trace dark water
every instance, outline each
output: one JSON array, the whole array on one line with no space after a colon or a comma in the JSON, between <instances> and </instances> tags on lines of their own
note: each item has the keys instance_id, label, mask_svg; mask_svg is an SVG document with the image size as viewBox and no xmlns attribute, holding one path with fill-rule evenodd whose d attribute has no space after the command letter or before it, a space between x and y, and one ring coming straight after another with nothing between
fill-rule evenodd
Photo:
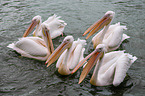
<instances>
[{"instance_id":1,"label":"dark water","mask_svg":"<svg viewBox=\"0 0 145 96\"><path fill-rule=\"evenodd\" d=\"M120 95L129 96L144 96L145 92L145 41L145 1L143 0L40 0L1 0L0 3L0 65L0 95L7 96L122 96ZM43 62L34 60L22 57L14 51L6 47L9 44L15 41L20 38L30 23L32 18L36 15L41 15L43 20L43 21L54 14L62 16L62 19L68 24L65 29L65 35L74 35L75 40L79 37L84 39L86 37L82 37L83 32L92 24L97 20L104 15L104 13L109 10L116 11L116 16L113 23L121 22L122 25L126 25L128 29L125 33L132 37L127 40L121 45L120 49L122 49L129 53L138 57L138 59L130 68L127 73L128 74L123 83L118 87L109 86L105 87L98 87L92 86L89 82L90 76L91 78L91 73L87 76L85 80L78 86L78 80L81 70L73 75L67 76L60 76L57 72L54 64L47 69ZM61 37L54 40L56 47L60 44L64 37ZM88 43L91 39L87 40ZM85 55L88 55L87 51Z\"/></svg>"}]
</instances>

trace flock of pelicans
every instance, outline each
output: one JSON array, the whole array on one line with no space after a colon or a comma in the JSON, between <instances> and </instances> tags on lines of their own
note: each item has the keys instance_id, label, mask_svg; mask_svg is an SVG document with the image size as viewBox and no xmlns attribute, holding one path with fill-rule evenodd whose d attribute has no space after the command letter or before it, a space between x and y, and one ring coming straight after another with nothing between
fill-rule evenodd
<instances>
[{"instance_id":1,"label":"flock of pelicans","mask_svg":"<svg viewBox=\"0 0 145 96\"><path fill-rule=\"evenodd\" d=\"M127 29L126 26L121 26L119 22L113 25L110 25L115 15L115 12L111 11L107 11L103 17L91 26L84 32L83 36L87 34L88 34L86 38L87 39L101 29L103 29L95 35L92 39L93 44L94 48L94 51L84 58L84 54L86 42L86 40L82 40L78 38L75 42L73 36L66 36L60 45L54 50L52 39L53 39L61 35L63 36L63 31L66 25L67 25L65 22L55 15L52 16L42 23L41 18L41 16L36 16L32 19L32 23L31 24L25 32L22 38L21 37L18 41L8 45L7 47L11 48L21 54L22 56L39 60L46 61L47 67L49 66L57 60L56 67L61 75L67 75L75 73L81 66L83 66L83 70L81 74L79 79L79 83L80 83L84 80L86 76L90 71L93 67L95 65L94 71L90 81L91 84L97 86L105 86L113 84L114 86L118 86L124 79L126 75L127 70L129 69L132 64L137 58L136 56L133 56L128 53L125 53L125 51L112 51L117 49L124 40L129 38L131 38L122 32ZM36 28L33 33L33 36L29 37L27 37L31 31L35 28L36 25Z\"/></svg>"}]
</instances>

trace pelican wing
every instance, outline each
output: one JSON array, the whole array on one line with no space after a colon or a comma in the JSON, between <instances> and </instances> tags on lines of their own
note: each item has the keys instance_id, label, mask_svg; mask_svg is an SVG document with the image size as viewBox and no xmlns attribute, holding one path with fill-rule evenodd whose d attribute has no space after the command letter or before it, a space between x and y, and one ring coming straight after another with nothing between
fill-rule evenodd
<instances>
[{"instance_id":1,"label":"pelican wing","mask_svg":"<svg viewBox=\"0 0 145 96\"><path fill-rule=\"evenodd\" d=\"M114 86L118 86L124 79L126 75L126 73L130 67L132 63L131 64L130 60L126 54L124 54L117 60L116 64L117 63L116 65L115 74L114 78L113 83Z\"/></svg>"},{"instance_id":2,"label":"pelican wing","mask_svg":"<svg viewBox=\"0 0 145 96\"><path fill-rule=\"evenodd\" d=\"M116 68L117 64L121 62L118 62L119 59L120 61L120 55L121 57L123 53L124 55L124 51L114 51L112 52L106 53L103 58L103 60L99 69L98 74L98 78L97 76L98 80L97 79L96 83L98 86L103 86L112 84L114 77L114 73L116 76L116 70L119 70L117 69Z\"/></svg>"},{"instance_id":3,"label":"pelican wing","mask_svg":"<svg viewBox=\"0 0 145 96\"><path fill-rule=\"evenodd\" d=\"M66 54L68 54L68 49L66 49L61 55L58 60L56 64L56 68L59 68L60 64L62 64L62 63L64 59Z\"/></svg>"},{"instance_id":4,"label":"pelican wing","mask_svg":"<svg viewBox=\"0 0 145 96\"><path fill-rule=\"evenodd\" d=\"M32 40L45 47L46 47L46 43L45 42L42 38L36 37L27 37L27 39L31 39ZM19 38L19 40L20 40L20 39Z\"/></svg>"},{"instance_id":5,"label":"pelican wing","mask_svg":"<svg viewBox=\"0 0 145 96\"><path fill-rule=\"evenodd\" d=\"M116 61L120 55L121 56L123 53L124 55L124 51L111 51L113 52L105 53L102 63L102 66L107 64L109 61L113 60L115 63L115 59Z\"/></svg>"},{"instance_id":6,"label":"pelican wing","mask_svg":"<svg viewBox=\"0 0 145 96\"><path fill-rule=\"evenodd\" d=\"M50 17L44 22L42 23L45 23L47 26L50 32L50 34L52 38L52 39L57 37L58 36L59 36L63 33L64 29L64 27L68 24L66 23L62 20L60 20L61 17L60 16L56 17L58 16L54 14L54 15Z\"/></svg>"},{"instance_id":7,"label":"pelican wing","mask_svg":"<svg viewBox=\"0 0 145 96\"><path fill-rule=\"evenodd\" d=\"M71 58L71 59L68 66L69 66L69 69L73 69L75 67L77 67L75 66L79 63L82 51L82 47L83 49L82 44L78 44L73 52L70 54Z\"/></svg>"},{"instance_id":8,"label":"pelican wing","mask_svg":"<svg viewBox=\"0 0 145 96\"><path fill-rule=\"evenodd\" d=\"M86 40L82 40L78 38L78 40L73 42L72 46L71 46L69 55L68 64L69 69L74 69L75 66L76 68L76 66L79 62L81 60L84 58L83 56L85 48L83 48L86 44Z\"/></svg>"},{"instance_id":9,"label":"pelican wing","mask_svg":"<svg viewBox=\"0 0 145 96\"><path fill-rule=\"evenodd\" d=\"M124 53L117 61L116 63L117 63L115 71L115 76L114 77L113 84L114 86L118 86L124 79L128 70L132 64L137 58L135 55L134 57L128 53Z\"/></svg>"},{"instance_id":10,"label":"pelican wing","mask_svg":"<svg viewBox=\"0 0 145 96\"><path fill-rule=\"evenodd\" d=\"M103 38L103 43L108 45L109 48L114 48L118 47L118 44L119 46L121 42L123 37L123 30L125 29L126 30L127 29L126 26L120 26L120 23L117 23L117 24L110 26L106 34L105 35L104 40Z\"/></svg>"},{"instance_id":11,"label":"pelican wing","mask_svg":"<svg viewBox=\"0 0 145 96\"><path fill-rule=\"evenodd\" d=\"M26 37L25 38L21 38L20 40L15 43L15 47L18 49L23 51L23 52L19 54L25 55L23 54L28 54L32 56L38 57L40 57L38 56L43 57L47 55L47 48L38 43L33 40ZM39 43L39 40L38 41Z\"/></svg>"},{"instance_id":12,"label":"pelican wing","mask_svg":"<svg viewBox=\"0 0 145 96\"><path fill-rule=\"evenodd\" d=\"M54 14L54 15L49 17L46 21L43 22L48 23L49 23L55 19L56 18L61 18L59 17L61 16L57 17L58 16Z\"/></svg>"}]
</instances>

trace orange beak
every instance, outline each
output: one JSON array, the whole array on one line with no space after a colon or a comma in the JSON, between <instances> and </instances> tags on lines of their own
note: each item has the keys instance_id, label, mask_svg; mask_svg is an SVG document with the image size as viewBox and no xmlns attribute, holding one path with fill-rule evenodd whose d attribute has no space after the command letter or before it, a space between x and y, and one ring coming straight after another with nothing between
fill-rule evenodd
<instances>
[{"instance_id":1,"label":"orange beak","mask_svg":"<svg viewBox=\"0 0 145 96\"><path fill-rule=\"evenodd\" d=\"M50 55L45 63L46 65L48 62L47 68L49 66L58 59L61 54L69 47L70 43L69 42L65 42L63 41L54 51L51 55Z\"/></svg>"},{"instance_id":2,"label":"orange beak","mask_svg":"<svg viewBox=\"0 0 145 96\"><path fill-rule=\"evenodd\" d=\"M43 36L44 34L44 39L46 42L46 44L49 51L50 48L50 52L53 53L54 52L54 48L53 43L51 37L49 33L49 31L45 26L43 29L42 27Z\"/></svg>"},{"instance_id":3,"label":"orange beak","mask_svg":"<svg viewBox=\"0 0 145 96\"><path fill-rule=\"evenodd\" d=\"M87 30L84 32L83 36L86 35L87 33L89 33L88 36L85 38L88 39L91 36L98 31L103 28L104 26L108 25L112 21L112 18L110 18L110 15L104 15L103 18L94 23L93 25L90 26ZM90 33L89 32L90 32Z\"/></svg>"},{"instance_id":4,"label":"orange beak","mask_svg":"<svg viewBox=\"0 0 145 96\"><path fill-rule=\"evenodd\" d=\"M79 79L79 85L83 81L92 68L93 68L93 66L96 64L99 58L101 57L102 54L102 51L101 52L96 49L81 61L74 69L71 74L72 74L75 72L79 69L79 67L81 67L85 61L88 59L90 60L88 62L84 68ZM91 58L90 57L91 57ZM90 58L90 59L89 59Z\"/></svg>"},{"instance_id":5,"label":"orange beak","mask_svg":"<svg viewBox=\"0 0 145 96\"><path fill-rule=\"evenodd\" d=\"M32 20L32 22L28 28L23 35L23 37L27 37L34 28L38 23L35 19L33 22Z\"/></svg>"}]
</instances>

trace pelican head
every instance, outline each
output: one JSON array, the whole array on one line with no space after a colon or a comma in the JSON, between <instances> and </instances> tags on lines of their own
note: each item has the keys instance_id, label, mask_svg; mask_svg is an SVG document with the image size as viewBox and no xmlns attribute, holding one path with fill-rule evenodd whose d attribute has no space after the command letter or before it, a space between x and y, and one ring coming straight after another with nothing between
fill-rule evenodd
<instances>
[{"instance_id":1,"label":"pelican head","mask_svg":"<svg viewBox=\"0 0 145 96\"><path fill-rule=\"evenodd\" d=\"M41 17L42 16L38 15L34 17L33 17L32 21L35 21L39 23L41 19Z\"/></svg>"},{"instance_id":2,"label":"pelican head","mask_svg":"<svg viewBox=\"0 0 145 96\"><path fill-rule=\"evenodd\" d=\"M47 67L57 60L59 57L66 49L71 47L74 40L73 36L69 36L65 37L63 41L54 51L48 58L46 62L44 63L47 64L48 63Z\"/></svg>"},{"instance_id":3,"label":"pelican head","mask_svg":"<svg viewBox=\"0 0 145 96\"><path fill-rule=\"evenodd\" d=\"M30 25L26 31L25 32L23 36L24 37L28 36L30 32L34 29L35 26L39 24L41 20L41 16L37 15L38 16L33 17L32 21Z\"/></svg>"},{"instance_id":4,"label":"pelican head","mask_svg":"<svg viewBox=\"0 0 145 96\"><path fill-rule=\"evenodd\" d=\"M89 27L89 28L84 32L83 36L86 35L87 33L89 33L88 36L85 38L88 39L91 36L98 31L104 27L105 26L109 25L114 17L115 15L115 12L112 11L107 11L105 14L101 19L94 23L92 26ZM90 33L89 33L90 32Z\"/></svg>"},{"instance_id":5,"label":"pelican head","mask_svg":"<svg viewBox=\"0 0 145 96\"><path fill-rule=\"evenodd\" d=\"M111 11L107 11L105 14L105 15L109 15L111 19L113 19L115 15L115 12Z\"/></svg>"},{"instance_id":6,"label":"pelican head","mask_svg":"<svg viewBox=\"0 0 145 96\"><path fill-rule=\"evenodd\" d=\"M74 40L73 36L68 36L66 37L65 37L62 43L66 43L67 44L67 48L70 48Z\"/></svg>"},{"instance_id":7,"label":"pelican head","mask_svg":"<svg viewBox=\"0 0 145 96\"><path fill-rule=\"evenodd\" d=\"M75 67L71 73L72 74L78 70L88 58L89 60L87 64L86 64L82 72L79 80L79 85L81 83L90 71L97 62L98 60L104 56L105 49L105 45L103 44L99 44L94 51L87 56Z\"/></svg>"},{"instance_id":8,"label":"pelican head","mask_svg":"<svg viewBox=\"0 0 145 96\"><path fill-rule=\"evenodd\" d=\"M46 24L42 24L41 27L42 25L42 31L44 40L47 46L49 52L52 53L54 50L54 48L52 40L50 35L49 30L46 26Z\"/></svg>"},{"instance_id":9,"label":"pelican head","mask_svg":"<svg viewBox=\"0 0 145 96\"><path fill-rule=\"evenodd\" d=\"M105 52L106 51L106 47L105 49L106 45L104 44L98 44L100 45L96 46L95 50L99 52L100 51L101 53L101 51Z\"/></svg>"}]
</instances>

